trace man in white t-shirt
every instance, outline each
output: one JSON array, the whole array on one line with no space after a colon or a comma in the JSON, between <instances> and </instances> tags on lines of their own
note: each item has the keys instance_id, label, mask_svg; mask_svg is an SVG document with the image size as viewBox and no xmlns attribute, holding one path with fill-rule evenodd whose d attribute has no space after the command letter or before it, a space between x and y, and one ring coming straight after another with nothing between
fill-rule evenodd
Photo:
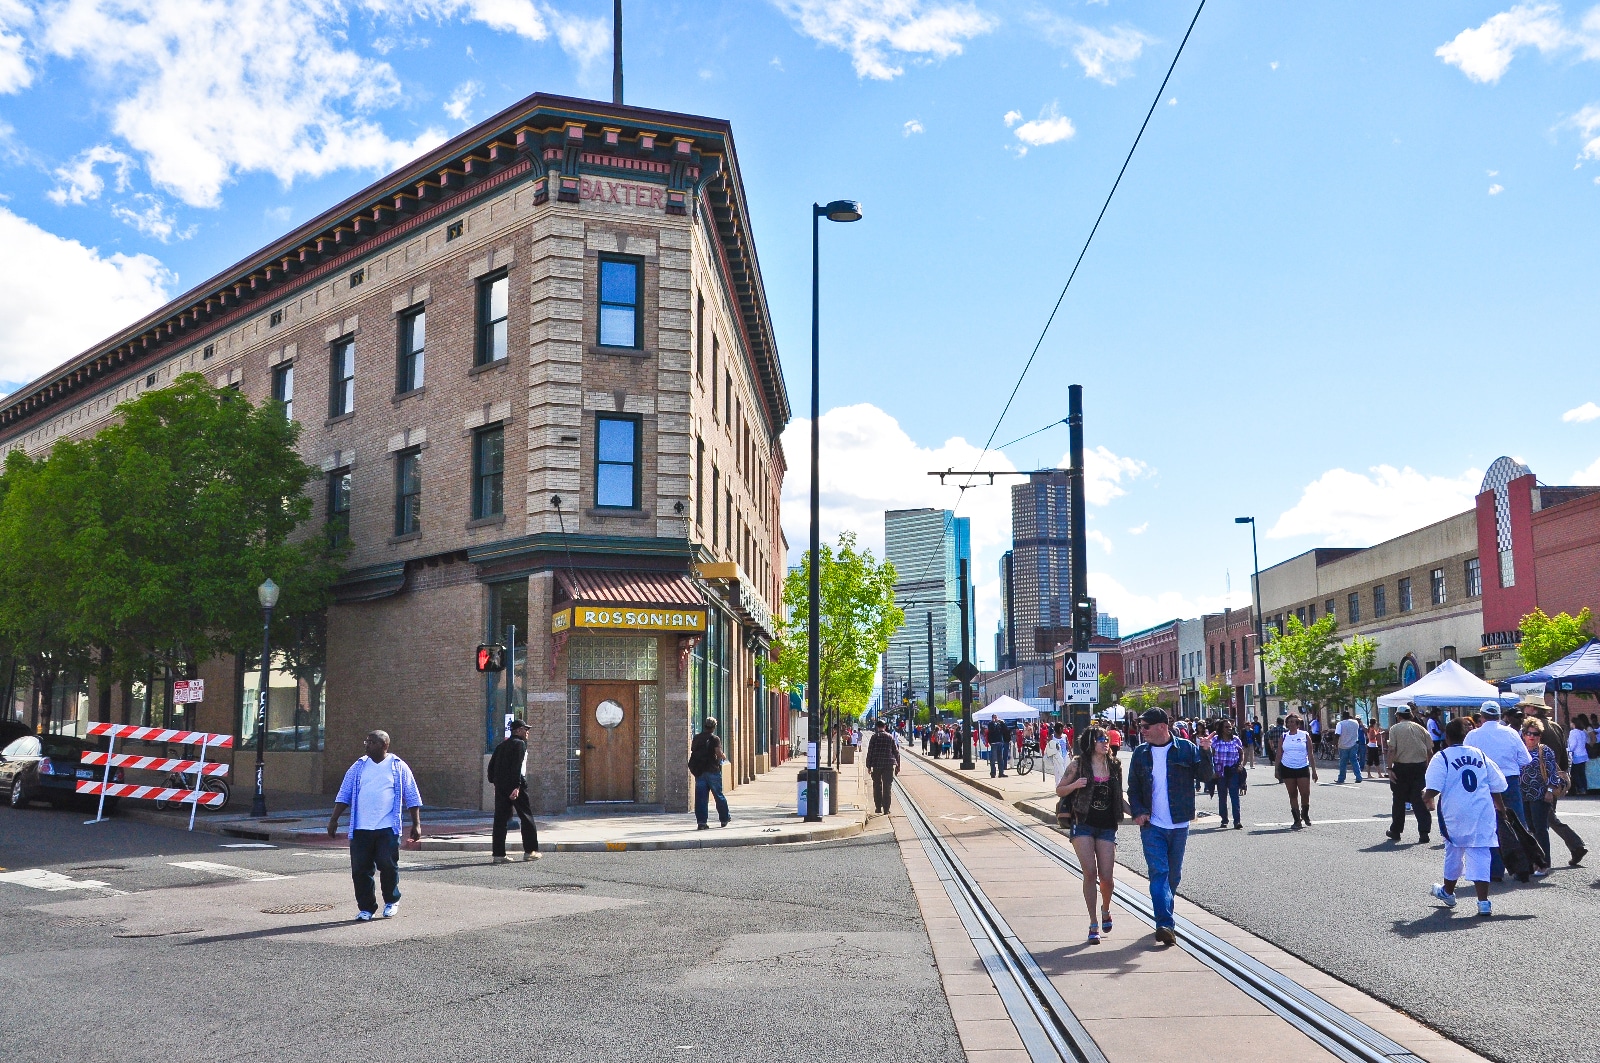
<instances>
[{"instance_id":1,"label":"man in white t-shirt","mask_svg":"<svg viewBox=\"0 0 1600 1063\"><path fill-rule=\"evenodd\" d=\"M1447 747L1434 755L1427 768L1423 798L1431 810L1437 807L1439 828L1446 841L1442 884L1433 885L1431 895L1452 909L1456 906L1455 889L1458 880L1465 878L1474 882L1480 917L1492 915L1489 888L1492 854L1498 846L1498 810L1504 807L1502 797L1508 786L1507 779L1493 759L1477 749L1463 744L1468 734L1469 722L1463 718L1452 719L1445 729Z\"/></svg>"},{"instance_id":2,"label":"man in white t-shirt","mask_svg":"<svg viewBox=\"0 0 1600 1063\"><path fill-rule=\"evenodd\" d=\"M1363 782L1361 763L1364 751L1363 730L1360 724L1347 709L1342 713L1340 721L1335 725L1339 763L1339 772L1335 785L1341 785L1345 782L1347 764L1354 772L1356 783Z\"/></svg>"},{"instance_id":3,"label":"man in white t-shirt","mask_svg":"<svg viewBox=\"0 0 1600 1063\"><path fill-rule=\"evenodd\" d=\"M411 769L402 759L389 753L390 737L386 731L374 730L364 740L366 755L354 762L344 776L327 829L329 837L336 836L341 815L350 811L349 836L352 875L358 906L358 920L370 921L379 909L372 877L376 869L383 894L383 918L396 915L400 898L398 864L403 813L410 815L410 837L415 843L421 839L420 809L423 803Z\"/></svg>"},{"instance_id":4,"label":"man in white t-shirt","mask_svg":"<svg viewBox=\"0 0 1600 1063\"><path fill-rule=\"evenodd\" d=\"M1517 728L1505 726L1500 722L1502 711L1498 701L1485 701L1479 706L1484 723L1466 734L1463 744L1478 750L1488 759L1493 761L1507 779L1508 787L1503 797L1503 804L1526 826L1528 820L1522 797L1520 772L1533 761ZM1503 878L1504 865L1497 846L1492 856L1491 879L1497 882Z\"/></svg>"}]
</instances>

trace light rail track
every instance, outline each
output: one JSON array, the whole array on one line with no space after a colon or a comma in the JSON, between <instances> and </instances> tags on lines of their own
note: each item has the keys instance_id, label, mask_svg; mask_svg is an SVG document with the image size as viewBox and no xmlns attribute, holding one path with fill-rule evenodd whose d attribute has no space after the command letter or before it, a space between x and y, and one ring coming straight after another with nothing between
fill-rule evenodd
<instances>
[{"instance_id":1,"label":"light rail track","mask_svg":"<svg viewBox=\"0 0 1600 1063\"><path fill-rule=\"evenodd\" d=\"M902 806L997 991L1033 1063L1107 1063L1107 1059L1030 953L945 839L936 831L908 792L897 783Z\"/></svg>"},{"instance_id":2,"label":"light rail track","mask_svg":"<svg viewBox=\"0 0 1600 1063\"><path fill-rule=\"evenodd\" d=\"M1425 1063L1405 1047L1223 939L1179 916L1175 920L1179 945L1205 965L1338 1058L1349 1063ZM1081 879L1082 871L1074 853L1040 834L1037 823L1024 825L972 794L969 788L946 778L941 772L909 757L927 776L957 795L1052 861L1065 867ZM1153 905L1147 894L1118 881L1114 894L1117 901L1147 926L1154 927Z\"/></svg>"}]
</instances>

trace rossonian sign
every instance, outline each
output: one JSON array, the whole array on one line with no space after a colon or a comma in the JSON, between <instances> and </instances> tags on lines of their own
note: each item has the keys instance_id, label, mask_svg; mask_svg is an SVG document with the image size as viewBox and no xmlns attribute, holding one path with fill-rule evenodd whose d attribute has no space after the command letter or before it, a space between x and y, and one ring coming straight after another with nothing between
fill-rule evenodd
<instances>
[{"instance_id":1,"label":"rossonian sign","mask_svg":"<svg viewBox=\"0 0 1600 1063\"><path fill-rule=\"evenodd\" d=\"M552 633L559 633L572 629L588 629L693 633L704 633L706 629L706 613L704 609L685 609L611 608L583 606L576 606L556 611L552 617Z\"/></svg>"}]
</instances>

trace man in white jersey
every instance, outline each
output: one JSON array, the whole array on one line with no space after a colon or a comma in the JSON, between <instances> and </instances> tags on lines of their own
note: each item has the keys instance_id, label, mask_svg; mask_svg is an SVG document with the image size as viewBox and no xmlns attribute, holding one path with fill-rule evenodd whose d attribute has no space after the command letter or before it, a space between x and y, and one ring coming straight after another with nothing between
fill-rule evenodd
<instances>
[{"instance_id":1,"label":"man in white jersey","mask_svg":"<svg viewBox=\"0 0 1600 1063\"><path fill-rule=\"evenodd\" d=\"M1452 909L1456 906L1455 889L1458 880L1465 878L1475 883L1479 917L1493 914L1489 894L1491 853L1498 845L1498 810L1503 807L1502 794L1507 790L1507 779L1493 759L1477 749L1463 744L1471 725L1466 718L1451 719L1445 730L1447 747L1433 756L1426 771L1424 799L1430 809L1437 808L1439 829L1446 841L1442 884L1433 885L1431 895Z\"/></svg>"}]
</instances>

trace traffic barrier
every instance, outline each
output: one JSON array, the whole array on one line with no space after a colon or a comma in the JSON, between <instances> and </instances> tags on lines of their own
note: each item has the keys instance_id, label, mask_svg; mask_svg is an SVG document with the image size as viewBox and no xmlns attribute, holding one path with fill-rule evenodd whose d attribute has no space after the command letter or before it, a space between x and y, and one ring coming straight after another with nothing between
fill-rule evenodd
<instances>
[{"instance_id":1,"label":"traffic barrier","mask_svg":"<svg viewBox=\"0 0 1600 1063\"><path fill-rule=\"evenodd\" d=\"M105 766L101 782L80 781L75 785L78 793L99 795L96 818L85 825L104 821L104 804L106 796L163 801L188 802L191 806L189 830L193 829L198 806L219 807L225 799L225 795L209 791L109 782L112 766L129 766L154 770L195 771L198 779L226 774L227 765L214 763L208 768L205 759L208 748L228 748L233 746L233 735L107 723L92 723L88 729L88 735L109 737L107 752L87 751L82 754L81 763ZM114 753L117 738L124 739L200 746L200 759L193 760L147 757Z\"/></svg>"}]
</instances>

